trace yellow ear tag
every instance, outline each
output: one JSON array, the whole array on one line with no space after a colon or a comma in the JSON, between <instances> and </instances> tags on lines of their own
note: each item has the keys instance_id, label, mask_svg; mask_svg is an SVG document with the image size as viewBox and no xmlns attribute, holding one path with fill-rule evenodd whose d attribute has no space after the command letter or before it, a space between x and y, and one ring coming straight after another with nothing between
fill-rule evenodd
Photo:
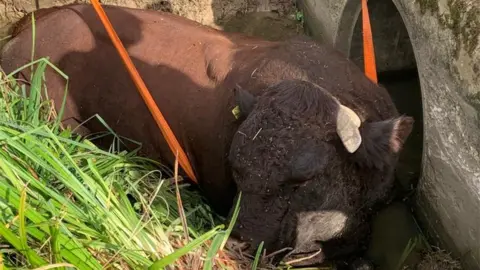
<instances>
[{"instance_id":1,"label":"yellow ear tag","mask_svg":"<svg viewBox=\"0 0 480 270\"><path fill-rule=\"evenodd\" d=\"M236 119L239 119L241 112L239 107L238 105L232 109L232 113Z\"/></svg>"}]
</instances>

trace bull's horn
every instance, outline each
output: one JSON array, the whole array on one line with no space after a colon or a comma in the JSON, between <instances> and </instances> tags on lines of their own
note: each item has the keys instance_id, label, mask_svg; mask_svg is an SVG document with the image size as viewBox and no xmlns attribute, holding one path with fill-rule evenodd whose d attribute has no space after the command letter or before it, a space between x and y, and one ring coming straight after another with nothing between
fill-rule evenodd
<instances>
[{"instance_id":1,"label":"bull's horn","mask_svg":"<svg viewBox=\"0 0 480 270\"><path fill-rule=\"evenodd\" d=\"M354 111L347 107L340 104L339 110L337 116L337 132L343 144L349 153L353 153L360 147L362 140L359 129L361 122L359 117Z\"/></svg>"}]
</instances>

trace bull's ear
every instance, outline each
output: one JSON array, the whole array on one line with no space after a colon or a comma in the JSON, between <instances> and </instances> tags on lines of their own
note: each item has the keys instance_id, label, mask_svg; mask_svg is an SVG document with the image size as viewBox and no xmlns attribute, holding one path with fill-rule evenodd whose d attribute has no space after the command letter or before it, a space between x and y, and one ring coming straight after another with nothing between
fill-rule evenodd
<instances>
[{"instance_id":1,"label":"bull's ear","mask_svg":"<svg viewBox=\"0 0 480 270\"><path fill-rule=\"evenodd\" d=\"M392 132L391 131L389 146L390 144L390 149L393 153L397 153L402 149L405 142L409 136L413 128L414 120L412 117L409 117L403 116L398 118L393 121L393 125Z\"/></svg>"},{"instance_id":2,"label":"bull's ear","mask_svg":"<svg viewBox=\"0 0 480 270\"><path fill-rule=\"evenodd\" d=\"M242 88L237 84L234 90L235 101L237 105L240 112L240 116L244 117L248 116L253 109L257 101L257 99L251 94L247 91Z\"/></svg>"},{"instance_id":3,"label":"bull's ear","mask_svg":"<svg viewBox=\"0 0 480 270\"><path fill-rule=\"evenodd\" d=\"M366 123L359 129L362 137L362 143L355 155L356 161L362 165L370 167L375 167L379 168L389 161L389 157L392 155L398 154L403 147L412 130L414 121L412 117L403 116L393 119L375 122Z\"/></svg>"}]
</instances>

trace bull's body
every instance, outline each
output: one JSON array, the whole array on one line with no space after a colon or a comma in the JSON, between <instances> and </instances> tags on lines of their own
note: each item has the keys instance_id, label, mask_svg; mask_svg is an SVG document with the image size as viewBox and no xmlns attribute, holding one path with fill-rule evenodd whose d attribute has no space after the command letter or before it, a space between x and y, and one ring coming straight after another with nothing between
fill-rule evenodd
<instances>
[{"instance_id":1,"label":"bull's body","mask_svg":"<svg viewBox=\"0 0 480 270\"><path fill-rule=\"evenodd\" d=\"M271 122L264 123L263 130L256 128L255 133L237 132L241 124L231 112L236 105L233 89L238 85L256 97L263 95L272 86L285 80L302 80L312 83L327 92L309 98L326 99L323 108L332 108L332 112L323 112L329 120L336 114L336 108L329 95L356 112L362 121L375 122L398 117L396 109L386 91L368 80L356 66L337 52L323 47L308 39L297 39L286 42L271 42L215 30L177 16L165 13L106 6L106 12L155 100L190 159L204 191L216 209L225 212L230 208L236 190L228 158L240 157L248 147L231 149L232 139L236 145L246 144L233 137L240 133L255 138L255 143L261 143ZM148 110L136 89L94 10L87 5L74 5L55 9L43 10L37 14L35 58L46 56L70 77L66 117L82 121L97 113L119 134L143 143L143 154L173 164L173 156ZM252 181L235 179L237 186L245 192L237 235L253 239L255 244L264 239L271 249L292 245L302 253L312 252L315 247L306 247L301 242L321 231L331 230L316 240L328 245L329 240L340 237L340 242L364 231L356 232L368 210L358 210L359 205L372 205L387 193L392 184L390 163L377 179L367 173L348 171L353 169L343 163L337 168L354 175L317 182L317 187L302 191L306 184L288 192L304 192L301 199L277 194L287 191L282 183L273 182L266 177ZM28 18L3 50L0 64L7 73L31 61L31 30ZM324 210L323 206L346 214L361 211L360 217L349 219L341 229L331 229L326 223L323 229L321 217L308 236L299 236L298 229L308 224L300 222L302 213ZM64 80L50 69L46 75L49 95L59 107L63 98ZM332 160L350 155L340 145L334 132L325 132L333 124L328 121L321 124L319 132L331 139L338 154ZM269 160L285 157L274 151L279 144L263 150L258 159ZM383 147L367 149L374 139L364 138L364 143L357 152L357 156L367 155ZM402 129L402 122L385 126L387 146L394 139L391 134L396 128ZM247 163L261 171L272 164L249 162L236 165L238 170L244 169ZM295 207L302 208L295 213L296 220L281 223L285 214L292 212ZM357 164L380 167L374 158L385 158L378 155ZM86 126L93 132L106 130L97 121ZM341 218L333 212L323 213L325 219L341 222ZM308 139L308 135L293 132L292 140ZM263 217L269 220L261 221L264 226L255 226L252 220ZM257 155L260 148L256 146L248 155ZM288 119L283 118L285 122L277 125L289 126ZM309 92L312 87L309 83L303 91ZM28 71L23 71L24 78L29 78ZM409 135L407 131L401 139L400 143ZM279 209L270 209L277 202ZM249 125L256 125L251 118ZM310 223L315 224L315 219L310 219Z\"/></svg>"}]
</instances>

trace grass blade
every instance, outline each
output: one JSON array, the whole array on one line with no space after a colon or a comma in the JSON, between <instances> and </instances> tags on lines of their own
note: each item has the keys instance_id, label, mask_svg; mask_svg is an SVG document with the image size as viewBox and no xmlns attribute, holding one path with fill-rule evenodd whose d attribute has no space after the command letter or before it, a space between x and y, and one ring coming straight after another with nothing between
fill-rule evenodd
<instances>
[{"instance_id":1,"label":"grass blade","mask_svg":"<svg viewBox=\"0 0 480 270\"><path fill-rule=\"evenodd\" d=\"M19 229L20 237L19 237L22 248L25 252L26 256L31 263L31 264L36 267L41 265L36 263L40 262L32 257L32 251L28 244L27 239L26 221L25 219L26 199L27 195L26 191L27 187L26 185L22 190L21 193L19 205Z\"/></svg>"},{"instance_id":2,"label":"grass blade","mask_svg":"<svg viewBox=\"0 0 480 270\"><path fill-rule=\"evenodd\" d=\"M252 270L256 270L258 266L263 248L264 242L262 241L259 246L256 253L254 261L252 265Z\"/></svg>"},{"instance_id":3,"label":"grass blade","mask_svg":"<svg viewBox=\"0 0 480 270\"><path fill-rule=\"evenodd\" d=\"M173 264L177 259L198 247L206 241L214 236L218 233L218 230L223 226L219 226L208 232L196 239L190 242L190 243L179 249L173 253L157 261L149 267L149 270L157 270L162 269L167 266Z\"/></svg>"},{"instance_id":4,"label":"grass blade","mask_svg":"<svg viewBox=\"0 0 480 270\"><path fill-rule=\"evenodd\" d=\"M226 234L225 232L221 232L216 235L211 244L209 251L208 251L206 260L204 264L204 270L209 270L213 269L213 260L221 246Z\"/></svg>"},{"instance_id":5,"label":"grass blade","mask_svg":"<svg viewBox=\"0 0 480 270\"><path fill-rule=\"evenodd\" d=\"M238 193L238 198L235 206L233 214L228 227L226 231L225 238L220 248L222 251L232 231L238 217L240 209L240 203L242 195L242 191Z\"/></svg>"},{"instance_id":6,"label":"grass blade","mask_svg":"<svg viewBox=\"0 0 480 270\"><path fill-rule=\"evenodd\" d=\"M29 262L33 265L43 265L47 264L47 262L41 258L41 257L34 253L26 254L28 251L23 248L23 245L21 240L17 237L16 237L14 233L8 229L4 223L0 223L0 235L7 240L8 243L10 244L21 253L29 258Z\"/></svg>"}]
</instances>

